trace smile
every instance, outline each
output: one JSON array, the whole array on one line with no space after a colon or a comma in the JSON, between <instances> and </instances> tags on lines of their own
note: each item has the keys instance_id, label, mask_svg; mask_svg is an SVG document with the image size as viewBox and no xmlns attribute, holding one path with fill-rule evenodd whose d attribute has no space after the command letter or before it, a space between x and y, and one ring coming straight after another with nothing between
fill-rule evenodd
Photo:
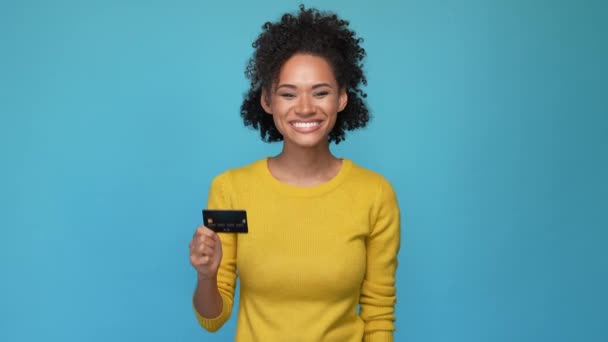
<instances>
[{"instance_id":1,"label":"smile","mask_svg":"<svg viewBox=\"0 0 608 342\"><path fill-rule=\"evenodd\" d=\"M321 126L321 122L323 121L293 121L289 123L297 133L309 133L317 131Z\"/></svg>"},{"instance_id":2,"label":"smile","mask_svg":"<svg viewBox=\"0 0 608 342\"><path fill-rule=\"evenodd\" d=\"M291 122L291 125L298 128L309 128L319 126L321 122L319 121L306 122L294 121L295 122Z\"/></svg>"}]
</instances>

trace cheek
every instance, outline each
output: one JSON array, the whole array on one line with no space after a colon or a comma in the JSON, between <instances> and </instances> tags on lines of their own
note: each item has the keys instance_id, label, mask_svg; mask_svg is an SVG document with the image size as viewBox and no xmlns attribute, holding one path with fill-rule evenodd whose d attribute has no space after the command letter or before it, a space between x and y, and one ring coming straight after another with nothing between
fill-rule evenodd
<instances>
[{"instance_id":1,"label":"cheek","mask_svg":"<svg viewBox=\"0 0 608 342\"><path fill-rule=\"evenodd\" d=\"M274 114L273 117L273 121L278 130L281 131L282 122L279 120L278 119L276 114Z\"/></svg>"},{"instance_id":2,"label":"cheek","mask_svg":"<svg viewBox=\"0 0 608 342\"><path fill-rule=\"evenodd\" d=\"M284 125L286 125L286 123L282 120L281 119L280 112L273 111L274 114L272 116L274 124L276 128L283 137L284 134Z\"/></svg>"},{"instance_id":3,"label":"cheek","mask_svg":"<svg viewBox=\"0 0 608 342\"><path fill-rule=\"evenodd\" d=\"M331 120L335 121L336 117L338 114L337 112L339 108L339 102L334 99L330 100L332 101L328 101L324 103L323 103L322 107L324 112L328 114Z\"/></svg>"},{"instance_id":4,"label":"cheek","mask_svg":"<svg viewBox=\"0 0 608 342\"><path fill-rule=\"evenodd\" d=\"M339 107L339 98L333 97L329 97L325 99L321 105L325 110L326 112L330 113L334 113L338 111Z\"/></svg>"},{"instance_id":5,"label":"cheek","mask_svg":"<svg viewBox=\"0 0 608 342\"><path fill-rule=\"evenodd\" d=\"M285 116L290 111L291 107L291 103L284 101L279 100L281 99L276 99L271 102L271 106L272 110L273 113L279 116Z\"/></svg>"}]
</instances>

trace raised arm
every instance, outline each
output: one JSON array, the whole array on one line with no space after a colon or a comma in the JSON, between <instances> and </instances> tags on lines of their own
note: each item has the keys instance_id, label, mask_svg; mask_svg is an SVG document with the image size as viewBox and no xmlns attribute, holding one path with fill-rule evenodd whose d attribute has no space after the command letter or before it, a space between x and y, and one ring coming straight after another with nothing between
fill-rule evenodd
<instances>
[{"instance_id":1,"label":"raised arm","mask_svg":"<svg viewBox=\"0 0 608 342\"><path fill-rule=\"evenodd\" d=\"M236 234L217 234L205 227L198 226L195 239L199 233L198 248L193 256L191 242L191 262L197 271L197 285L193 297L193 304L196 317L200 325L210 332L217 331L230 317L233 305L236 276L236 251L237 243ZM213 179L209 192L207 208L212 209L232 209L230 198L231 191L227 172Z\"/></svg>"}]
</instances>

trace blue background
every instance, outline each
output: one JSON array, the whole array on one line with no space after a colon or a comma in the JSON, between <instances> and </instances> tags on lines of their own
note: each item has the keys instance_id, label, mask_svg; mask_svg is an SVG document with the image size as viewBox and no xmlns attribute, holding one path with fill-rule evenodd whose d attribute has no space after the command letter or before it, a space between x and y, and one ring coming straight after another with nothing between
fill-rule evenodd
<instances>
[{"instance_id":1,"label":"blue background","mask_svg":"<svg viewBox=\"0 0 608 342\"><path fill-rule=\"evenodd\" d=\"M335 153L384 174L395 186L403 212L403 239L398 272L397 341L608 341L608 308L608 118L608 5L602 1L319 1L306 3L339 12L366 41L369 103L375 117L367 129L350 134L346 142L335 147ZM239 108L247 83L242 72L262 23L298 7L295 1L16 1L0 2L0 341L230 341L234 335L234 319L213 336L198 327L190 307L195 274L188 261L188 243L205 204L210 179L219 172L279 152L280 144L268 145L240 123Z\"/></svg>"}]
</instances>

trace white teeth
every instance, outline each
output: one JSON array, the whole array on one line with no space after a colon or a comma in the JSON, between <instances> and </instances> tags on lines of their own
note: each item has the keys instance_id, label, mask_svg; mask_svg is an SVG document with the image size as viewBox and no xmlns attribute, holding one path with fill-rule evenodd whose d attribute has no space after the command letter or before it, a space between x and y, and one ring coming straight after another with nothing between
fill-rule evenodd
<instances>
[{"instance_id":1,"label":"white teeth","mask_svg":"<svg viewBox=\"0 0 608 342\"><path fill-rule=\"evenodd\" d=\"M321 123L317 121L314 122L292 122L292 125L299 128L306 128L318 126Z\"/></svg>"}]
</instances>

